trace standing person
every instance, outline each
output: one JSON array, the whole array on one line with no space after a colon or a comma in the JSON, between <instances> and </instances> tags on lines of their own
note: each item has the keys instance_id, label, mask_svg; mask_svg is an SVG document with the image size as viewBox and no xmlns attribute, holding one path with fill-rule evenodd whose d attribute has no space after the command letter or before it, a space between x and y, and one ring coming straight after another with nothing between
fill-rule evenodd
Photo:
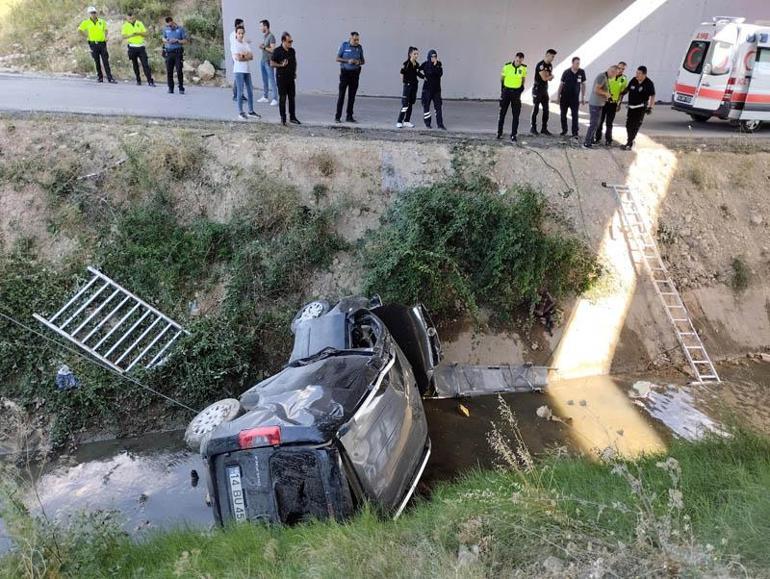
<instances>
[{"instance_id":1,"label":"standing person","mask_svg":"<svg viewBox=\"0 0 770 579\"><path fill-rule=\"evenodd\" d=\"M404 62L400 71L403 86L402 91L401 107L396 124L396 128L407 127L413 128L414 124L410 122L413 106L416 100L418 85L418 78L425 78L418 63L419 51L416 47L410 46L408 50L408 59Z\"/></svg>"},{"instance_id":2,"label":"standing person","mask_svg":"<svg viewBox=\"0 0 770 579\"><path fill-rule=\"evenodd\" d=\"M365 63L363 49L360 43L360 34L353 30L348 41L343 42L337 53L336 62L340 63L340 71L339 88L335 119L337 123L341 122L342 109L347 91L348 98L346 114L346 122L357 123L353 116L355 98L358 88L361 68Z\"/></svg>"},{"instance_id":3,"label":"standing person","mask_svg":"<svg viewBox=\"0 0 770 579\"><path fill-rule=\"evenodd\" d=\"M236 18L234 21L234 27L230 34L229 39L229 44L231 48L236 40L236 32L238 27L243 26L244 21L240 18ZM232 98L234 102L236 100L236 96L237 88L234 80L233 82L232 91ZM246 42L248 43L248 39Z\"/></svg>"},{"instance_id":4,"label":"standing person","mask_svg":"<svg viewBox=\"0 0 770 579\"><path fill-rule=\"evenodd\" d=\"M165 18L166 26L164 30L162 38L163 40L167 74L168 92L174 94L174 72L176 69L179 94L185 94L183 70L183 65L184 45L189 42L187 33L185 29L177 24L171 16Z\"/></svg>"},{"instance_id":5,"label":"standing person","mask_svg":"<svg viewBox=\"0 0 770 579\"><path fill-rule=\"evenodd\" d=\"M102 69L102 63L109 83L116 84L111 72L107 47L107 41L108 33L106 21L98 17L96 8L92 6L87 8L88 18L82 21L78 28L79 32L87 39L95 65L97 74L97 82L102 83L104 79L104 75Z\"/></svg>"},{"instance_id":6,"label":"standing person","mask_svg":"<svg viewBox=\"0 0 770 579\"><path fill-rule=\"evenodd\" d=\"M567 135L567 111L571 110L571 122L572 136L575 140L579 138L579 105L585 103L586 81L586 73L580 66L580 58L575 56L572 60L571 67L563 72L558 90L557 99L560 105L561 136Z\"/></svg>"},{"instance_id":7,"label":"standing person","mask_svg":"<svg viewBox=\"0 0 770 579\"><path fill-rule=\"evenodd\" d=\"M253 55L251 51L251 47L245 40L245 28L241 26L236 29L236 37L231 46L231 51L234 64L233 70L236 89L236 100L240 119L246 120L250 117L257 118L261 117L254 110L254 104L252 78L250 73L249 64L253 59ZM245 90L249 107L248 115L243 112L243 104L244 88Z\"/></svg>"},{"instance_id":8,"label":"standing person","mask_svg":"<svg viewBox=\"0 0 770 579\"><path fill-rule=\"evenodd\" d=\"M289 118L290 122L297 125L302 124L296 117L295 104L296 88L295 84L297 67L296 53L293 47L293 40L291 36L288 32L284 32L281 37L281 45L273 50L270 62L271 66L276 69L276 77L279 96L279 107L282 125L286 125L286 101L288 98Z\"/></svg>"},{"instance_id":9,"label":"standing person","mask_svg":"<svg viewBox=\"0 0 770 579\"><path fill-rule=\"evenodd\" d=\"M502 69L501 74L501 89L500 108L498 122L497 138L500 139L502 136L504 121L509 107L511 108L512 119L511 142L517 142L517 135L521 105L521 94L523 93L525 81L527 74L527 66L523 63L524 55L521 51L515 54L514 60L505 64Z\"/></svg>"},{"instance_id":10,"label":"standing person","mask_svg":"<svg viewBox=\"0 0 770 579\"><path fill-rule=\"evenodd\" d=\"M274 106L278 105L278 91L276 79L276 71L271 64L271 58L276 46L276 41L275 37L270 30L270 25L269 20L265 19L260 21L261 31L263 35L263 40L259 46L261 53L260 67L262 79L263 95L257 102L263 103L270 102L270 106ZM269 101L270 88L272 91L272 100Z\"/></svg>"},{"instance_id":11,"label":"standing person","mask_svg":"<svg viewBox=\"0 0 770 579\"><path fill-rule=\"evenodd\" d=\"M148 60L145 44L145 40L147 33L146 28L142 22L138 20L133 12L129 11L125 22L122 27L121 33L128 46L128 57L132 64L134 73L136 78L137 85L141 85L140 71L139 66L140 61L149 87L156 87L155 86Z\"/></svg>"},{"instance_id":12,"label":"standing person","mask_svg":"<svg viewBox=\"0 0 770 579\"><path fill-rule=\"evenodd\" d=\"M538 135L537 124L538 109L542 106L542 122L541 133L547 136L551 135L547 127L549 116L549 105L550 99L548 89L548 82L554 78L552 72L552 63L557 52L555 49L548 49L543 60L538 63L536 67L536 73L534 76L532 93L533 101L533 111L531 119L531 127L530 132L534 135Z\"/></svg>"},{"instance_id":13,"label":"standing person","mask_svg":"<svg viewBox=\"0 0 770 579\"><path fill-rule=\"evenodd\" d=\"M609 81L617 75L617 69L616 65L611 65L606 71L599 74L594 80L589 98L589 110L590 118L589 125L583 145L584 148L593 148L593 141L599 122L602 109L610 97L609 88Z\"/></svg>"},{"instance_id":14,"label":"standing person","mask_svg":"<svg viewBox=\"0 0 770 579\"><path fill-rule=\"evenodd\" d=\"M622 148L625 150L631 150L638 132L642 125L645 114L651 114L655 103L655 89L654 84L647 76L647 70L646 66L639 66L634 77L629 83L627 87L628 99L628 109L626 122L627 136L627 143Z\"/></svg>"},{"instance_id":15,"label":"standing person","mask_svg":"<svg viewBox=\"0 0 770 579\"><path fill-rule=\"evenodd\" d=\"M430 106L432 101L434 107L438 129L446 130L443 121L441 89L441 79L443 75L443 67L435 49L428 50L427 59L421 66L421 70L424 75L424 80L421 98L423 106L425 127L431 128L431 117Z\"/></svg>"},{"instance_id":16,"label":"standing person","mask_svg":"<svg viewBox=\"0 0 770 579\"><path fill-rule=\"evenodd\" d=\"M617 112L620 108L622 99L629 81L624 74L626 67L626 63L622 61L617 64L617 75L613 78L609 80L609 87L610 97L602 110L599 123L594 140L595 145L601 142L603 126L606 124L605 143L608 147L612 145L612 133L614 121Z\"/></svg>"}]
</instances>

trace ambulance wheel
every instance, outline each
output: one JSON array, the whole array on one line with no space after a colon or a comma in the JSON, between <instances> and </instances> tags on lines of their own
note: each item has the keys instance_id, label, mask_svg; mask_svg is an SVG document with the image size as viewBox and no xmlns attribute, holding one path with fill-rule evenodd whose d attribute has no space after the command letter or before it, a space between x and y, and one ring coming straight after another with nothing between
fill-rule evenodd
<instances>
[{"instance_id":1,"label":"ambulance wheel","mask_svg":"<svg viewBox=\"0 0 770 579\"><path fill-rule=\"evenodd\" d=\"M204 437L208 436L214 429L225 422L231 421L240 414L241 408L239 400L230 398L221 400L207 407L192 419L187 428L184 437L185 441L191 449L198 450Z\"/></svg>"},{"instance_id":2,"label":"ambulance wheel","mask_svg":"<svg viewBox=\"0 0 770 579\"><path fill-rule=\"evenodd\" d=\"M761 127L762 121L758 120L741 120L739 126L742 132L752 133Z\"/></svg>"},{"instance_id":3,"label":"ambulance wheel","mask_svg":"<svg viewBox=\"0 0 770 579\"><path fill-rule=\"evenodd\" d=\"M693 121L700 123L704 123L707 122L710 118L710 116L695 114L691 113L690 115Z\"/></svg>"}]
</instances>

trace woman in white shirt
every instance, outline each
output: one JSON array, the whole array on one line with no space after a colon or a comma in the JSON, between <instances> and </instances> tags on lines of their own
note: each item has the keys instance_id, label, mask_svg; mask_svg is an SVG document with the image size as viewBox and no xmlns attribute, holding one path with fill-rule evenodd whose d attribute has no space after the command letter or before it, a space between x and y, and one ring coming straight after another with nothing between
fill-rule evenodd
<instances>
[{"instance_id":1,"label":"woman in white shirt","mask_svg":"<svg viewBox=\"0 0 770 579\"><path fill-rule=\"evenodd\" d=\"M236 89L236 100L240 119L246 120L250 117L261 118L254 110L253 86L249 69L249 63L253 58L253 54L249 45L244 40L245 28L241 26L235 30L235 38L231 45L231 51L234 63L234 77ZM248 115L243 112L243 99L244 90L245 88L249 109Z\"/></svg>"}]
</instances>

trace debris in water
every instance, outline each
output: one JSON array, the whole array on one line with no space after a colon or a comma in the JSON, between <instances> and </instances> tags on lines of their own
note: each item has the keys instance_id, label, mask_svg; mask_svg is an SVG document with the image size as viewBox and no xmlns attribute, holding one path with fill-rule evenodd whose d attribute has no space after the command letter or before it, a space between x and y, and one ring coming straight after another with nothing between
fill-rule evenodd
<instances>
[{"instance_id":1,"label":"debris in water","mask_svg":"<svg viewBox=\"0 0 770 579\"><path fill-rule=\"evenodd\" d=\"M636 399L648 399L655 385L650 382L646 381L637 381L628 392L629 397Z\"/></svg>"},{"instance_id":2,"label":"debris in water","mask_svg":"<svg viewBox=\"0 0 770 579\"><path fill-rule=\"evenodd\" d=\"M459 413L465 417L469 417L470 416L470 412L468 408L464 405L460 403L459 403L457 408Z\"/></svg>"},{"instance_id":3,"label":"debris in water","mask_svg":"<svg viewBox=\"0 0 770 579\"><path fill-rule=\"evenodd\" d=\"M61 365L56 374L55 383L58 390L63 391L80 388L80 383L79 381L71 370L67 365Z\"/></svg>"}]
</instances>

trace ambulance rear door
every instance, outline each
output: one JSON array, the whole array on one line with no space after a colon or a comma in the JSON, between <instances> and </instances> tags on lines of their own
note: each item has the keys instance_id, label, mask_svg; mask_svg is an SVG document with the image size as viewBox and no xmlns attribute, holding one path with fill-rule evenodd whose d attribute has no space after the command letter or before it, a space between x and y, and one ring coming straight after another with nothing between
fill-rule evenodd
<instances>
[{"instance_id":1,"label":"ambulance rear door","mask_svg":"<svg viewBox=\"0 0 770 579\"><path fill-rule=\"evenodd\" d=\"M694 109L717 111L725 99L725 93L728 88L728 83L733 66L738 38L738 24L730 23L725 25L714 34L702 63L702 73L692 103Z\"/></svg>"}]
</instances>

